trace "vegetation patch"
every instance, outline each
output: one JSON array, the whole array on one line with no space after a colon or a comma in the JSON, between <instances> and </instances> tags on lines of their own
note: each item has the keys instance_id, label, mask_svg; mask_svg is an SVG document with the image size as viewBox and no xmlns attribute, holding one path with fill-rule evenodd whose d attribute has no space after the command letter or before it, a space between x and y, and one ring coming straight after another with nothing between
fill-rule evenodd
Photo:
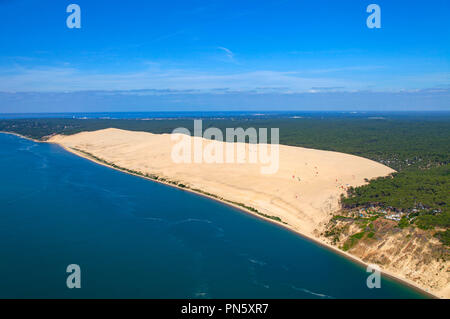
<instances>
[{"instance_id":1,"label":"vegetation patch","mask_svg":"<svg viewBox=\"0 0 450 319\"><path fill-rule=\"evenodd\" d=\"M366 232L362 232L354 234L347 239L344 243L342 247L343 251L347 251L356 245L358 241L364 237L365 233Z\"/></svg>"},{"instance_id":2,"label":"vegetation patch","mask_svg":"<svg viewBox=\"0 0 450 319\"><path fill-rule=\"evenodd\" d=\"M437 232L434 236L440 240L443 243L448 246L450 246L450 230L447 229L446 231L442 232Z\"/></svg>"}]
</instances>

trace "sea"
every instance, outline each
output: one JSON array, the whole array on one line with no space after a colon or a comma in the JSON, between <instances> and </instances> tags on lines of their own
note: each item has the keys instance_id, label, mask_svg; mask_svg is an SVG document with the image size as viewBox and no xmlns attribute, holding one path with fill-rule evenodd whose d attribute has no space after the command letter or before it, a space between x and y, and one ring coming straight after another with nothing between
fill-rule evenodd
<instances>
[{"instance_id":1,"label":"sea","mask_svg":"<svg viewBox=\"0 0 450 319\"><path fill-rule=\"evenodd\" d=\"M382 275L380 288L368 288L366 268L282 227L263 220L211 199L114 170L69 153L57 145L38 143L9 134L0 134L0 298L320 298L427 298L424 294ZM68 265L78 265L80 288L69 288L66 281L71 274L67 270Z\"/></svg>"}]
</instances>

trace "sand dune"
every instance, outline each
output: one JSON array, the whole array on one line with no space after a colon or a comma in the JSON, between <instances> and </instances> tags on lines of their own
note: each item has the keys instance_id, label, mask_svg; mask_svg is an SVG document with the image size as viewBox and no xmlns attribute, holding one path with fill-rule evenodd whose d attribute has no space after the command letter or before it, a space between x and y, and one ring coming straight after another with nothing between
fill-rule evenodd
<instances>
[{"instance_id":1,"label":"sand dune","mask_svg":"<svg viewBox=\"0 0 450 319\"><path fill-rule=\"evenodd\" d=\"M214 194L233 202L241 203L254 208L264 214L278 217L291 228L305 235L316 237L323 224L338 207L338 200L345 187L363 185L365 177L369 179L390 174L393 170L381 164L364 158L342 153L279 145L279 170L274 174L261 174L260 166L264 164L238 163L228 164L186 163L178 164L173 162L171 156L172 148L176 142L171 140L171 134L154 134L143 132L135 132L116 129L105 129L93 132L85 132L69 136L55 136L49 140L70 149L76 148L92 154L118 166L145 173L154 174L169 180L180 182L193 189L197 189ZM202 139L205 146L211 143L225 144L226 143ZM248 155L248 143L245 149Z\"/></svg>"},{"instance_id":2,"label":"sand dune","mask_svg":"<svg viewBox=\"0 0 450 319\"><path fill-rule=\"evenodd\" d=\"M346 187L364 185L366 179L387 175L395 171L388 167L368 159L343 153L279 145L279 170L273 174L261 174L261 166L268 165L247 163L239 164L175 163L172 158L172 151L176 141L172 140L174 134L155 134L114 129L111 128L92 132L84 132L69 136L55 135L48 142L55 143L80 156L85 157L103 164L136 171L143 175L148 174L155 175L168 181L184 184L183 188L192 191L200 190L202 194L209 193L213 197L245 210L248 212L286 227L356 261L365 264L359 257L343 251L328 243L321 234L331 217L339 208L338 200L345 191ZM381 269L387 275L401 279L408 284L422 289L439 297L448 298L448 290L435 291L421 281L411 280L406 269ZM240 144L236 143L230 144L182 135L191 143L195 140L202 141L204 148L210 145L223 147ZM244 144L247 160L251 151L248 144ZM425 277L427 273L421 273L420 278Z\"/></svg>"}]
</instances>

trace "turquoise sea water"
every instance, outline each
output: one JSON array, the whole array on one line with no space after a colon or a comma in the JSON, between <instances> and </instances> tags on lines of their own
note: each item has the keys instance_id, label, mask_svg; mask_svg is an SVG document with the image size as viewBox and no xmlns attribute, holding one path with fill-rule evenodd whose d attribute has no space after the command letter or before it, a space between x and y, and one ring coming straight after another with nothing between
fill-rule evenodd
<instances>
[{"instance_id":1,"label":"turquoise sea water","mask_svg":"<svg viewBox=\"0 0 450 319\"><path fill-rule=\"evenodd\" d=\"M366 285L367 274L363 267L350 261L276 225L266 222L220 203L190 193L119 172L96 164L67 152L55 145L37 143L7 134L0 134L0 298L294 298L424 298L422 294L387 278L382 278L382 289L368 289ZM77 263L81 268L81 289L67 289L66 284L66 266Z\"/></svg>"}]
</instances>

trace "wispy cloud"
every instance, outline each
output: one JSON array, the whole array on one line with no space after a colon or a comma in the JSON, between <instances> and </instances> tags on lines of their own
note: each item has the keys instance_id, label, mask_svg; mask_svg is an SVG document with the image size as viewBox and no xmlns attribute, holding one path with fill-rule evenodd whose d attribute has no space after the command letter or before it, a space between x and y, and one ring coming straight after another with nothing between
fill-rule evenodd
<instances>
[{"instance_id":1,"label":"wispy cloud","mask_svg":"<svg viewBox=\"0 0 450 319\"><path fill-rule=\"evenodd\" d=\"M95 90L172 90L181 91L192 90L198 92L220 92L225 88L232 91L241 92L255 92L260 93L277 92L287 94L310 92L351 92L371 89L375 91L390 91L390 92L448 86L450 83L447 72L428 74L390 76L383 80L384 86L379 86L380 78L371 81L371 77L356 78L348 76L346 72L332 73L344 70L361 70L365 68L360 66L338 68L334 69L291 71L263 70L240 71L238 70L226 72L189 70L184 68L165 68L159 63L151 61L143 64L142 69L132 72L81 70L70 65L57 67L40 66L36 67L26 67L18 65L14 67L0 69L0 91L6 92L31 91L35 92ZM234 55L232 51L224 47L220 47L231 59Z\"/></svg>"},{"instance_id":2,"label":"wispy cloud","mask_svg":"<svg viewBox=\"0 0 450 319\"><path fill-rule=\"evenodd\" d=\"M234 53L229 49L228 48L219 46L218 49L224 52L228 59L231 61L235 62Z\"/></svg>"},{"instance_id":3,"label":"wispy cloud","mask_svg":"<svg viewBox=\"0 0 450 319\"><path fill-rule=\"evenodd\" d=\"M234 57L234 53L230 50L228 48L222 47L218 47L218 49L223 50L229 58L233 58Z\"/></svg>"},{"instance_id":4,"label":"wispy cloud","mask_svg":"<svg viewBox=\"0 0 450 319\"><path fill-rule=\"evenodd\" d=\"M245 72L223 73L203 72L177 69L165 70L148 66L143 70L138 72L124 73L107 73L82 71L69 67L63 67L59 68L51 67L27 68L21 67L13 69L0 70L0 91L66 91L89 90L119 90L152 89L194 90L209 91L226 87L235 91L258 90L262 88L269 88L292 92L305 92L314 87L346 87L357 86L359 84L339 79L316 77L302 77L296 72L288 72L261 70Z\"/></svg>"},{"instance_id":5,"label":"wispy cloud","mask_svg":"<svg viewBox=\"0 0 450 319\"><path fill-rule=\"evenodd\" d=\"M326 68L309 70L306 72L319 74L324 73L339 73L337 72L359 71L363 72L364 71L369 71L382 69L386 68L384 66L372 65L364 65L360 66L348 66L344 67Z\"/></svg>"}]
</instances>

